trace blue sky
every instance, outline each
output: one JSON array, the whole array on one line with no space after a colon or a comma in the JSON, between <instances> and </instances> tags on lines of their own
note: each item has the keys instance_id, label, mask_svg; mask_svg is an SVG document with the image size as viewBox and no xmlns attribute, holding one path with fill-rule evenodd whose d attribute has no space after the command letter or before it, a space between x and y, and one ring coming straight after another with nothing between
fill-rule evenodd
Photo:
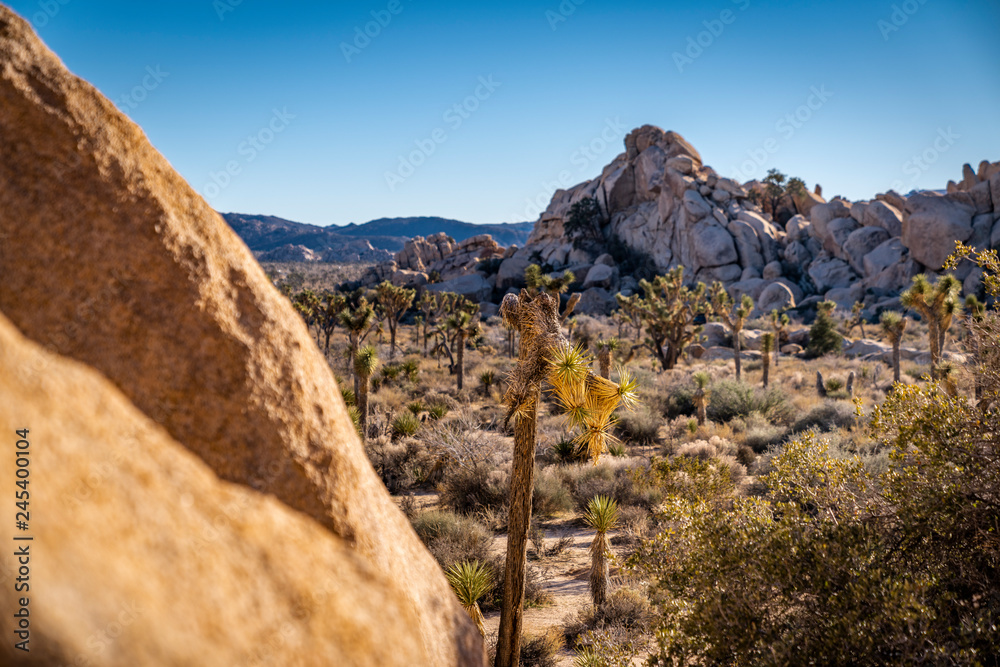
<instances>
[{"instance_id":1,"label":"blue sky","mask_svg":"<svg viewBox=\"0 0 1000 667\"><path fill-rule=\"evenodd\" d=\"M786 3L745 0L622 2L603 0L474 3L419 0L304 2L252 0L193 0L110 2L79 0L32 0L12 3L73 72L91 82L136 121L181 174L219 210L269 214L316 224L342 224L382 217L434 215L481 223L534 220L555 187L592 178L621 150L623 133L646 122L681 133L721 175L752 179L772 167L823 186L824 194L864 199L887 189L939 188L960 176L962 163L1000 159L1000 2L931 0Z\"/></svg>"}]
</instances>

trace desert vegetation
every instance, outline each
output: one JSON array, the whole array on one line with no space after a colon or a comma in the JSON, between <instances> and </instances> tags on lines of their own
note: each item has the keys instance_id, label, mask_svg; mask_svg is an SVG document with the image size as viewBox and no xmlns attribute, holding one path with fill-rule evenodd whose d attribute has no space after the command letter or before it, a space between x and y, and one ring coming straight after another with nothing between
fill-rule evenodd
<instances>
[{"instance_id":1,"label":"desert vegetation","mask_svg":"<svg viewBox=\"0 0 1000 667\"><path fill-rule=\"evenodd\" d=\"M498 314L484 318L478 305L455 294L407 291L391 285L341 292L339 283L287 291L339 378L357 383L344 393L374 467L450 580L458 598L487 640L490 661L495 665L760 664L990 664L995 659L999 545L995 525L1000 482L996 445L1000 364L997 312L975 301L965 302L952 279L916 277L899 311L887 311L874 323L822 301L808 322L794 312L759 313L752 299L685 279L683 267L641 283L643 296L618 295L619 311L611 316L572 316L572 275L544 276L532 266L523 291L509 294ZM704 328L718 320L728 335L729 355L706 355ZM959 248L985 269L986 287L995 293L996 256ZM885 347L851 355L861 329Z\"/></svg>"}]
</instances>

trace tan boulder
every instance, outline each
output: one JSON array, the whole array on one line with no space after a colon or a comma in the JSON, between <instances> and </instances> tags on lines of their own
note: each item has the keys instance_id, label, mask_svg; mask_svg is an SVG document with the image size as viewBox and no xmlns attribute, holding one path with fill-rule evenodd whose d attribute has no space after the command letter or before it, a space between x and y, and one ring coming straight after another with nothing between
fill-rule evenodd
<instances>
[{"instance_id":1,"label":"tan boulder","mask_svg":"<svg viewBox=\"0 0 1000 667\"><path fill-rule=\"evenodd\" d=\"M481 662L482 640L454 597L442 573L374 473L354 431L330 368L288 301L278 293L244 245L224 222L149 143L141 130L89 84L71 75L18 16L0 5L0 239L1 311L31 340L98 369L142 411L203 460L220 478L266 492L344 539L375 572L407 582L397 602L411 611L429 665L472 665Z\"/></svg>"},{"instance_id":2,"label":"tan boulder","mask_svg":"<svg viewBox=\"0 0 1000 667\"><path fill-rule=\"evenodd\" d=\"M6 532L15 517L5 515L5 549L0 561L0 601L1 663L8 664L133 666L138 665L340 665L369 666L425 664L429 657L420 635L418 614L399 591L403 583L374 568L342 539L268 495L219 480L205 464L131 404L119 390L92 368L49 353L20 335L5 317L0 316L0 428L13 455L17 429L26 429L30 520L27 540L14 542ZM26 597L29 621L27 654L14 647L15 612ZM12 557L16 548L27 548L28 590L15 591L12 577L21 564ZM15 457L0 457L0 477L15 480Z\"/></svg>"}]
</instances>

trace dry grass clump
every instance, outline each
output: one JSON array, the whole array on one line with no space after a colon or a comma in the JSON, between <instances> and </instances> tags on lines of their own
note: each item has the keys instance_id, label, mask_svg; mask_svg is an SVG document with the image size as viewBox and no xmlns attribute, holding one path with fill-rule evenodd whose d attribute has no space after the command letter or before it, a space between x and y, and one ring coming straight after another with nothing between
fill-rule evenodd
<instances>
[{"instance_id":1,"label":"dry grass clump","mask_svg":"<svg viewBox=\"0 0 1000 667\"><path fill-rule=\"evenodd\" d=\"M459 563L472 561L487 562L490 556L489 549L493 537L486 527L471 517L464 516L445 510L434 510L417 515L412 521L413 528L422 541L444 570L446 570Z\"/></svg>"},{"instance_id":2,"label":"dry grass clump","mask_svg":"<svg viewBox=\"0 0 1000 667\"><path fill-rule=\"evenodd\" d=\"M646 446L654 444L658 441L659 431L665 420L646 404L641 404L633 410L620 414L616 426L617 433L623 442L640 446Z\"/></svg>"},{"instance_id":3,"label":"dry grass clump","mask_svg":"<svg viewBox=\"0 0 1000 667\"><path fill-rule=\"evenodd\" d=\"M412 439L407 439L396 442L384 435L366 441L365 450L372 465L382 481L391 493L398 494L420 484L432 484L441 480L445 466L442 460L419 442Z\"/></svg>"},{"instance_id":4,"label":"dry grass clump","mask_svg":"<svg viewBox=\"0 0 1000 667\"><path fill-rule=\"evenodd\" d=\"M589 631L616 628L635 638L643 637L650 632L654 618L654 612L648 600L640 591L630 587L622 587L613 592L604 604L599 607L590 606L563 620L563 631L568 645L579 647L581 636Z\"/></svg>"},{"instance_id":5,"label":"dry grass clump","mask_svg":"<svg viewBox=\"0 0 1000 667\"><path fill-rule=\"evenodd\" d=\"M582 512L594 496L608 496L616 501L620 507L639 507L649 510L656 506L661 500L661 495L658 490L642 481L647 464L645 459L609 457L594 465L585 464L581 465L560 466L556 470L568 488L577 509Z\"/></svg>"},{"instance_id":6,"label":"dry grass clump","mask_svg":"<svg viewBox=\"0 0 1000 667\"><path fill-rule=\"evenodd\" d=\"M795 421L791 429L793 433L800 433L809 430L820 432L827 432L843 428L850 428L857 423L854 404L844 401L826 400Z\"/></svg>"}]
</instances>

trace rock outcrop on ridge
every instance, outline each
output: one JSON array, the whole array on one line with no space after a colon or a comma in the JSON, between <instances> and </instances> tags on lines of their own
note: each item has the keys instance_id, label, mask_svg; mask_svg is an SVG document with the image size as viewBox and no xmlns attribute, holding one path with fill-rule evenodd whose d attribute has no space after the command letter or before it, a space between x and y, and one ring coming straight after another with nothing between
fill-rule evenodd
<instances>
[{"instance_id":1,"label":"rock outcrop on ridge","mask_svg":"<svg viewBox=\"0 0 1000 667\"><path fill-rule=\"evenodd\" d=\"M25 337L99 372L169 437L198 456L221 479L268 495L315 526L297 531L326 531L343 542L372 581L396 582L391 596L419 639L418 663L434 665L479 665L482 659L482 641L433 560L372 470L352 425L330 369L289 302L278 293L240 239L149 143L141 131L90 85L70 74L20 17L0 5L0 263L0 310ZM80 560L74 576L53 581L41 602L84 616L105 608L86 593L101 574L90 561ZM178 637L231 636L236 645L243 629L215 624L198 627L182 614L164 615L156 631ZM58 612L38 613L52 624L35 626L41 636L75 636L76 628ZM222 549L218 567L234 579L261 569ZM72 520L58 496L39 495L39 513L54 522ZM138 512L131 502L153 501L164 494L125 488L117 512ZM249 628L272 613L249 604L233 610ZM172 536L151 532L137 537L163 545L165 563L185 552L169 550ZM269 582L245 581L246 586L273 587L280 578L280 562L273 562ZM388 632L381 641L410 651L405 635ZM143 634L129 634L135 652L158 641ZM57 650L59 660L69 663L75 659L72 642ZM167 465L159 465L138 478L150 486ZM302 562L326 563L332 556L304 553ZM133 562L137 575L161 564ZM243 604L212 596L209 604ZM208 503L221 495L209 490L202 495ZM335 549L328 538L317 549Z\"/></svg>"}]
</instances>

